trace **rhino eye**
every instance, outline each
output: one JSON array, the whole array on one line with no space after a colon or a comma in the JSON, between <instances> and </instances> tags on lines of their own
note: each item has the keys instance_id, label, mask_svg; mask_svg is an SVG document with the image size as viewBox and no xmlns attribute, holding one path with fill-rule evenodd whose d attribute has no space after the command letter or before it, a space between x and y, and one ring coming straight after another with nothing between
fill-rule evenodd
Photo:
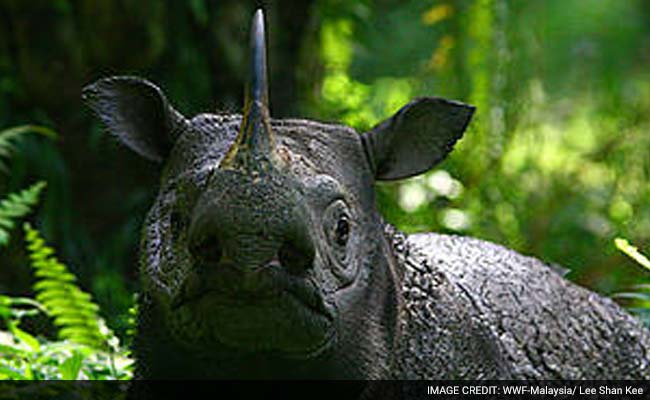
<instances>
[{"instance_id":1,"label":"rhino eye","mask_svg":"<svg viewBox=\"0 0 650 400\"><path fill-rule=\"evenodd\" d=\"M355 224L354 215L343 199L338 199L331 203L325 211L323 222L328 245L328 257L331 262L332 270L334 274L340 281L341 285L346 285L353 281L356 275L357 267L351 256L351 252L353 247L348 244L353 241L355 237Z\"/></svg>"},{"instance_id":2,"label":"rhino eye","mask_svg":"<svg viewBox=\"0 0 650 400\"><path fill-rule=\"evenodd\" d=\"M344 259L346 246L351 236L352 226L350 215L347 206L343 200L337 200L328 207L325 217L325 228L329 242L332 244L339 256L343 257Z\"/></svg>"},{"instance_id":3,"label":"rhino eye","mask_svg":"<svg viewBox=\"0 0 650 400\"><path fill-rule=\"evenodd\" d=\"M335 231L335 242L340 246L345 246L347 243L349 237L350 227L348 219L348 216L344 214L338 220L336 224Z\"/></svg>"}]
</instances>

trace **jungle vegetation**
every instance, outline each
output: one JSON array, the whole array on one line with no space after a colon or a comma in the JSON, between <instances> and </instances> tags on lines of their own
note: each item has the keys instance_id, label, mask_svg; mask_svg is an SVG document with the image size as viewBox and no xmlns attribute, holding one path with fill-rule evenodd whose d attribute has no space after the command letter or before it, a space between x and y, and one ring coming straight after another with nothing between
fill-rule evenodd
<instances>
[{"instance_id":1,"label":"jungle vegetation","mask_svg":"<svg viewBox=\"0 0 650 400\"><path fill-rule=\"evenodd\" d=\"M478 107L470 129L446 161L425 176L378 187L378 203L387 220L406 232L433 231L475 236L502 244L569 270L567 278L617 300L643 318L649 318L650 288L644 250L650 250L650 2L640 0L548 0L540 3L509 0L280 0L264 2L267 9L272 115L344 122L363 132L415 97L433 95L461 100ZM134 295L137 291L137 251L140 225L157 189L158 166L139 158L110 138L80 101L81 87L97 78L118 74L142 75L160 85L184 115L215 111L239 112L242 102L249 20L258 2L227 0L158 1L60 0L33 2L2 0L0 4L0 200L0 379L45 379L56 378L129 379L128 345L132 336Z\"/></svg>"}]
</instances>

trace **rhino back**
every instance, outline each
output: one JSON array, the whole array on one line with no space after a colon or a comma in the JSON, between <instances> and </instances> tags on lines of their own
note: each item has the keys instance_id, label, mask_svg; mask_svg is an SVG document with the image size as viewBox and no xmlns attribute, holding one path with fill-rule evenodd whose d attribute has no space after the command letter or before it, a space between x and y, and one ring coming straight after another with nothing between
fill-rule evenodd
<instances>
[{"instance_id":1,"label":"rhino back","mask_svg":"<svg viewBox=\"0 0 650 400\"><path fill-rule=\"evenodd\" d=\"M404 341L402 369L407 377L412 377L411 369L418 367L409 360L425 357L419 365L425 365L427 378L448 378L460 373L465 377L489 377L539 379L646 379L650 376L650 335L642 325L613 302L564 279L550 266L532 257L527 257L498 245L472 238L434 234L415 234L405 238L402 247L397 249L398 257L404 266L403 292L406 306L403 321L404 336L410 339ZM489 373L490 362L496 369Z\"/></svg>"}]
</instances>

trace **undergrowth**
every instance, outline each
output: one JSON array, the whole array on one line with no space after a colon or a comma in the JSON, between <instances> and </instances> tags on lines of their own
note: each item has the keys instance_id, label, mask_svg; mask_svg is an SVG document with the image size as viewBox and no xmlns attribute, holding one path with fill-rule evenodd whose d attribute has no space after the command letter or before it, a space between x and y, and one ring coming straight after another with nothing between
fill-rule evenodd
<instances>
[{"instance_id":1,"label":"undergrowth","mask_svg":"<svg viewBox=\"0 0 650 400\"><path fill-rule=\"evenodd\" d=\"M63 263L56 258L54 250L46 244L38 231L29 224L24 223L24 235L31 268L35 279L32 288L36 294L35 298L10 296L0 293L0 320L4 327L0 332L0 379L38 380L51 379L73 380L78 379L131 379L131 363L127 350L120 348L118 339L99 315L99 308L88 294L79 287L74 276ZM25 189L7 194L0 202L0 250L8 244L12 230L20 219L29 214L37 204L40 196L46 186L45 182L38 182ZM5 161L15 150L14 143L27 133L32 132L55 138L54 132L46 128L34 126L22 126L0 132L0 169L7 171ZM44 315L51 319L56 329L57 340L48 340L45 336L31 333L20 326L26 319Z\"/></svg>"}]
</instances>

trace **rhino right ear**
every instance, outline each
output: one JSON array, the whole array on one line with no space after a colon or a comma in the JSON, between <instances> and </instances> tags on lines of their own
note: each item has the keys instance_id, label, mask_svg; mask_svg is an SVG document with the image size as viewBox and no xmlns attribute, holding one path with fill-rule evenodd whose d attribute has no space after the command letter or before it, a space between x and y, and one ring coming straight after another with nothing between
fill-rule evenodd
<instances>
[{"instance_id":1,"label":"rhino right ear","mask_svg":"<svg viewBox=\"0 0 650 400\"><path fill-rule=\"evenodd\" d=\"M188 121L169 104L162 91L152 83L144 79L135 77L122 76L102 79L83 88L82 97L84 101L97 115L113 135L117 137L120 142L147 159L160 162L166 158L176 138L188 125Z\"/></svg>"},{"instance_id":2,"label":"rhino right ear","mask_svg":"<svg viewBox=\"0 0 650 400\"><path fill-rule=\"evenodd\" d=\"M417 175L429 170L444 158L452 149L455 143L459 140L470 121L474 111L474 107L460 102L434 97L425 97L414 100L403 107L393 116L377 125L362 137L365 151L372 169L377 180L389 180L402 179Z\"/></svg>"}]
</instances>

